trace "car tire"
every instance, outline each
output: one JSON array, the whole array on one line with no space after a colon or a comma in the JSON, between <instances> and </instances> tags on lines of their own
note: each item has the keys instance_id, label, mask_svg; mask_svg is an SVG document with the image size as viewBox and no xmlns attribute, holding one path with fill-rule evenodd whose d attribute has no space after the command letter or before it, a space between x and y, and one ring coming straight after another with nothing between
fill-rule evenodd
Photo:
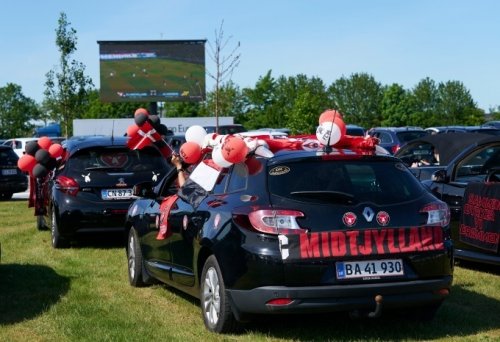
<instances>
[{"instance_id":1,"label":"car tire","mask_svg":"<svg viewBox=\"0 0 500 342\"><path fill-rule=\"evenodd\" d=\"M37 230L42 231L47 230L48 227L47 227L45 223L45 219L43 215L37 215Z\"/></svg>"},{"instance_id":2,"label":"car tire","mask_svg":"<svg viewBox=\"0 0 500 342\"><path fill-rule=\"evenodd\" d=\"M239 324L236 320L232 312L228 296L226 292L224 283L220 268L215 256L208 257L204 265L200 281L200 302L202 314L205 326L210 331L217 333L227 333L236 331L239 327Z\"/></svg>"},{"instance_id":3,"label":"car tire","mask_svg":"<svg viewBox=\"0 0 500 342\"><path fill-rule=\"evenodd\" d=\"M133 227L129 231L127 242L127 252L128 276L130 285L134 287L143 287L149 284L144 280L145 271L143 265L143 259L142 252L140 248L138 236L137 232Z\"/></svg>"},{"instance_id":4,"label":"car tire","mask_svg":"<svg viewBox=\"0 0 500 342\"><path fill-rule=\"evenodd\" d=\"M51 213L51 240L53 248L57 249L61 248L65 248L69 247L69 243L67 239L66 239L60 235L59 229L57 221L57 217L55 208L52 208Z\"/></svg>"}]
</instances>

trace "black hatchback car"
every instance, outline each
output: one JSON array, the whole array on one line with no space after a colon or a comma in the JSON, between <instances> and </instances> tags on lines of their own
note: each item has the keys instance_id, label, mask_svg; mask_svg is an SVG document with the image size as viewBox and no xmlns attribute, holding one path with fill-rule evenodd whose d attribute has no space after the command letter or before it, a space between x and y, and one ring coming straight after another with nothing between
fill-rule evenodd
<instances>
[{"instance_id":1,"label":"black hatchback car","mask_svg":"<svg viewBox=\"0 0 500 342\"><path fill-rule=\"evenodd\" d=\"M210 177L203 162L197 166L184 186L176 193L173 171L153 190L145 184L135 187L144 197L135 201L129 209L126 226L129 231L127 247L129 279L132 286L141 286L158 280L200 299L204 322L209 331L226 332L235 329L240 321L246 321L256 314L312 313L336 311L349 312L353 315L379 316L383 311L402 309L423 318L431 318L449 292L453 276L453 250L448 228L449 212L447 205L429 193L400 160L388 155L378 155L375 151L335 149L331 151L280 151L270 158L252 158L217 172L215 186L200 185L196 180L199 174Z\"/></svg>"},{"instance_id":2,"label":"black hatchback car","mask_svg":"<svg viewBox=\"0 0 500 342\"><path fill-rule=\"evenodd\" d=\"M10 146L0 145L0 200L7 200L11 199L14 193L23 192L28 188L28 177L18 168L17 163L19 158L12 148Z\"/></svg>"},{"instance_id":3,"label":"black hatchback car","mask_svg":"<svg viewBox=\"0 0 500 342\"><path fill-rule=\"evenodd\" d=\"M49 174L45 182L40 185L42 195L39 199L40 203L35 208L35 212L38 216L38 229L50 227L52 235L52 244L54 248L67 247L72 240L82 233L123 231L127 209L133 200L132 189L134 185L140 182L149 181L156 185L170 169L170 165L155 147L148 147L141 150L131 150L126 146L127 137L95 136L67 139L63 145L66 151L64 159L53 173Z\"/></svg>"}]
</instances>

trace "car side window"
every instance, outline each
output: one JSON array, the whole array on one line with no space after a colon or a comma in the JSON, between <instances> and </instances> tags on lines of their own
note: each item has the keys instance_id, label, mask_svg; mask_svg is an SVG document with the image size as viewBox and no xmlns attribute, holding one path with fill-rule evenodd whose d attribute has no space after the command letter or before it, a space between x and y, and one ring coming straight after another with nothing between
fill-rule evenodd
<instances>
[{"instance_id":1,"label":"car side window","mask_svg":"<svg viewBox=\"0 0 500 342\"><path fill-rule=\"evenodd\" d=\"M226 190L226 185L229 177L228 174L228 169L224 168L219 175L215 185L212 191L213 194L224 194Z\"/></svg>"},{"instance_id":2,"label":"car side window","mask_svg":"<svg viewBox=\"0 0 500 342\"><path fill-rule=\"evenodd\" d=\"M390 134L384 132L380 132L378 138L379 138L381 143L390 143L392 142L392 138L391 138Z\"/></svg>"},{"instance_id":3,"label":"car side window","mask_svg":"<svg viewBox=\"0 0 500 342\"><path fill-rule=\"evenodd\" d=\"M468 177L480 175L483 176L487 174L492 168L496 167L500 167L500 146L490 146L485 148L477 150L472 153L466 158L459 163L457 169L456 173L456 177L457 181L468 181Z\"/></svg>"},{"instance_id":4,"label":"car side window","mask_svg":"<svg viewBox=\"0 0 500 342\"><path fill-rule=\"evenodd\" d=\"M228 193L236 192L247 189L248 173L248 169L245 163L238 163L233 166L231 174L226 191Z\"/></svg>"}]
</instances>

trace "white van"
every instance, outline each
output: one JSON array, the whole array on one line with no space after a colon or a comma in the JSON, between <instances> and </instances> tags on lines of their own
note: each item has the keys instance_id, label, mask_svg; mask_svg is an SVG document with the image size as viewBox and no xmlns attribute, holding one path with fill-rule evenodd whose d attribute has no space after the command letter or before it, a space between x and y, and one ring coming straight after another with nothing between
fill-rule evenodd
<instances>
[{"instance_id":1,"label":"white van","mask_svg":"<svg viewBox=\"0 0 500 342\"><path fill-rule=\"evenodd\" d=\"M11 146L16 153L19 157L20 158L24 155L25 151L26 144L31 141L36 141L39 139L35 137L30 137L32 138L19 138L9 139L4 142L3 145Z\"/></svg>"}]
</instances>

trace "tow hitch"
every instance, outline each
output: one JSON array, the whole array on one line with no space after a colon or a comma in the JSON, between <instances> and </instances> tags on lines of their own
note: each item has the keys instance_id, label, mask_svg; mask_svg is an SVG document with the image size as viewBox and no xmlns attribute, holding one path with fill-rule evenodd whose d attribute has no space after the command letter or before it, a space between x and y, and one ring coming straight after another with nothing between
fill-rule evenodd
<instances>
[{"instance_id":1,"label":"tow hitch","mask_svg":"<svg viewBox=\"0 0 500 342\"><path fill-rule=\"evenodd\" d=\"M381 316L382 312L383 295L376 295L374 299L376 304L375 310L372 312L367 312L369 313L364 312L364 314L361 314L359 310L354 310L350 312L349 311L349 316L353 319L357 319L363 317L373 318L377 318Z\"/></svg>"}]
</instances>

